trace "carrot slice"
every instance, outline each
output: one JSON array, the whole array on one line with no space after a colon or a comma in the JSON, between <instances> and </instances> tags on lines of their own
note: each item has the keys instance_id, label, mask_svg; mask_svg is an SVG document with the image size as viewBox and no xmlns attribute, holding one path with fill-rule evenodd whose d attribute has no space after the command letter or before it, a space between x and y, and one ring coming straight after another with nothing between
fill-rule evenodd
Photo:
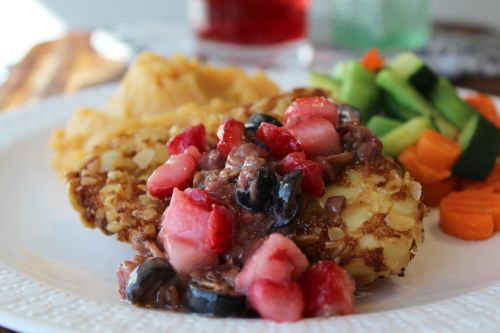
<instances>
[{"instance_id":1,"label":"carrot slice","mask_svg":"<svg viewBox=\"0 0 500 333\"><path fill-rule=\"evenodd\" d=\"M364 56L361 61L361 63L367 70L375 72L384 67L385 63L385 61L383 57L381 57L379 53L377 48L373 48L367 52Z\"/></svg>"},{"instance_id":2,"label":"carrot slice","mask_svg":"<svg viewBox=\"0 0 500 333\"><path fill-rule=\"evenodd\" d=\"M460 145L447 137L431 129L425 129L420 138L417 144L416 152L418 160L423 164L435 169L442 170L450 170L460 155L461 151Z\"/></svg>"},{"instance_id":3,"label":"carrot slice","mask_svg":"<svg viewBox=\"0 0 500 333\"><path fill-rule=\"evenodd\" d=\"M423 185L422 188L423 197L423 201L427 206L432 207L438 207L442 199L452 192L458 189L459 182L458 178L454 177L449 178L445 179L436 183L432 184Z\"/></svg>"},{"instance_id":4,"label":"carrot slice","mask_svg":"<svg viewBox=\"0 0 500 333\"><path fill-rule=\"evenodd\" d=\"M490 96L483 94L474 94L466 97L465 101L479 112L483 116L494 124L500 128L500 117L496 110L495 104L493 100Z\"/></svg>"},{"instance_id":5,"label":"carrot slice","mask_svg":"<svg viewBox=\"0 0 500 333\"><path fill-rule=\"evenodd\" d=\"M476 212L480 210L491 215L494 223L494 227L495 231L500 231L500 194L491 193L480 191L464 191L462 192L453 192L441 202L441 206L452 205L455 207L455 211L462 212L472 211Z\"/></svg>"},{"instance_id":6,"label":"carrot slice","mask_svg":"<svg viewBox=\"0 0 500 333\"><path fill-rule=\"evenodd\" d=\"M418 160L416 152L416 146L412 146L407 148L399 155L398 159L403 165L406 169L416 180L420 182L424 185L433 184L450 177L452 172L449 170L437 170L423 164Z\"/></svg>"},{"instance_id":7,"label":"carrot slice","mask_svg":"<svg viewBox=\"0 0 500 333\"><path fill-rule=\"evenodd\" d=\"M491 215L487 214L467 213L450 211L445 208L441 208L440 213L440 225L443 231L451 235L467 240L482 240L490 238L493 234L494 230L494 224Z\"/></svg>"}]
</instances>

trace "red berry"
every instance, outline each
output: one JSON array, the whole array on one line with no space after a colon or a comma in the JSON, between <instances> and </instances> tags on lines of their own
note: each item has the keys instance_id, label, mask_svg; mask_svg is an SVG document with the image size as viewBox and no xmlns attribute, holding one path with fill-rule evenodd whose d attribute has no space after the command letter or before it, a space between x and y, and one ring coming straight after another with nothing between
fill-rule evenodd
<instances>
[{"instance_id":1,"label":"red berry","mask_svg":"<svg viewBox=\"0 0 500 333\"><path fill-rule=\"evenodd\" d=\"M204 208L210 211L212 207L212 203L209 194L206 190L196 188L194 189L186 189L185 192L190 200L192 202L200 207Z\"/></svg>"},{"instance_id":2,"label":"red berry","mask_svg":"<svg viewBox=\"0 0 500 333\"><path fill-rule=\"evenodd\" d=\"M305 271L309 264L307 259L295 243L290 239L278 233L272 233L266 240L259 244L257 249L249 256L244 265L242 270L237 276L235 280L235 290L245 292L253 282L264 279L279 283L295 280L299 279Z\"/></svg>"},{"instance_id":3,"label":"red berry","mask_svg":"<svg viewBox=\"0 0 500 333\"><path fill-rule=\"evenodd\" d=\"M301 116L296 123L290 123L284 126L297 140L308 156L330 155L340 153L342 149L341 150L340 138L335 128L329 120L319 116Z\"/></svg>"},{"instance_id":4,"label":"red berry","mask_svg":"<svg viewBox=\"0 0 500 333\"><path fill-rule=\"evenodd\" d=\"M315 161L309 160L306 158L306 154L302 152L294 152L287 155L284 159L279 162L278 169L281 174L285 174L299 169L302 173L302 187L303 191L316 197L322 197L325 193L325 185L322 174L322 169L321 164Z\"/></svg>"},{"instance_id":5,"label":"red berry","mask_svg":"<svg viewBox=\"0 0 500 333\"><path fill-rule=\"evenodd\" d=\"M336 105L323 97L305 97L298 99L291 105L286 110L284 115L285 119L285 123L293 123L297 121L299 117L306 116L318 116L322 117L326 119L332 123L332 125L337 126L339 117Z\"/></svg>"},{"instance_id":6,"label":"red berry","mask_svg":"<svg viewBox=\"0 0 500 333\"><path fill-rule=\"evenodd\" d=\"M278 127L269 123L263 122L259 127L256 133L257 139L262 142L273 156L279 159L283 158L288 154L295 151L303 151L299 143L296 139L288 130L283 127Z\"/></svg>"},{"instance_id":7,"label":"red berry","mask_svg":"<svg viewBox=\"0 0 500 333\"><path fill-rule=\"evenodd\" d=\"M340 315L345 315L354 313L354 308L355 304L354 297L355 285L348 273L333 261L319 261L308 269L301 279L301 285L303 289L305 298L305 315L309 317Z\"/></svg>"},{"instance_id":8,"label":"red berry","mask_svg":"<svg viewBox=\"0 0 500 333\"><path fill-rule=\"evenodd\" d=\"M201 152L205 151L209 149L205 128L203 124L198 125L187 128L177 135L173 137L168 141L167 146L168 151L170 155L179 154L183 153L185 149L190 146L194 146Z\"/></svg>"},{"instance_id":9,"label":"red berry","mask_svg":"<svg viewBox=\"0 0 500 333\"><path fill-rule=\"evenodd\" d=\"M213 265L217 264L217 254L209 248L207 240L209 219L211 215L211 210L201 206L193 201L194 193L201 194L200 192L187 191L183 192L178 189L174 189L173 194L168 207L163 214L160 237L171 264L176 271L188 274L196 270L209 267ZM191 196L187 192L191 192Z\"/></svg>"},{"instance_id":10,"label":"red berry","mask_svg":"<svg viewBox=\"0 0 500 333\"><path fill-rule=\"evenodd\" d=\"M258 312L261 317L278 322L291 322L299 320L303 317L304 303L304 298L302 289L296 282L288 282L278 283L265 279L261 279L252 283L248 291L248 295L250 306Z\"/></svg>"},{"instance_id":11,"label":"red berry","mask_svg":"<svg viewBox=\"0 0 500 333\"><path fill-rule=\"evenodd\" d=\"M239 121L232 119L228 119L218 128L217 135L218 140L217 147L222 156L226 157L230 153L232 149L238 146L242 143L244 137L245 131L245 127L243 123Z\"/></svg>"},{"instance_id":12,"label":"red berry","mask_svg":"<svg viewBox=\"0 0 500 333\"><path fill-rule=\"evenodd\" d=\"M192 181L194 173L196 170L197 166L195 161L191 155L184 153L182 154L172 155L167 162L157 168L149 178L147 182L147 189L154 197L164 197L172 194L173 189L176 187L182 190L188 187Z\"/></svg>"},{"instance_id":13,"label":"red berry","mask_svg":"<svg viewBox=\"0 0 500 333\"><path fill-rule=\"evenodd\" d=\"M218 254L228 251L231 249L235 231L235 223L234 214L226 207L218 205L214 205L213 209L208 221L208 248Z\"/></svg>"}]
</instances>

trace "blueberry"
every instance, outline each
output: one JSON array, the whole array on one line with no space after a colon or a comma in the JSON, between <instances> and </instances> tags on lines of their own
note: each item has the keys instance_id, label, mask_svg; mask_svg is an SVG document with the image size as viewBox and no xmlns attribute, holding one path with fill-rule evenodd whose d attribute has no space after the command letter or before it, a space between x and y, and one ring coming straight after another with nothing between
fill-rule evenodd
<instances>
[{"instance_id":1,"label":"blueberry","mask_svg":"<svg viewBox=\"0 0 500 333\"><path fill-rule=\"evenodd\" d=\"M273 117L267 114L263 113L254 113L249 119L245 125L246 133L248 137L254 137L256 132L260 125L264 122L272 124L278 127L282 127L283 125L280 121Z\"/></svg>"},{"instance_id":2,"label":"blueberry","mask_svg":"<svg viewBox=\"0 0 500 333\"><path fill-rule=\"evenodd\" d=\"M339 104L338 106L339 120L340 124L344 124L355 121L360 122L361 122L362 113L355 107L347 104Z\"/></svg>"},{"instance_id":3,"label":"blueberry","mask_svg":"<svg viewBox=\"0 0 500 333\"><path fill-rule=\"evenodd\" d=\"M176 278L176 273L166 258L155 257L146 259L133 270L128 278L125 291L127 298L131 303L141 305L150 305L151 301L150 298L162 287L173 282Z\"/></svg>"},{"instance_id":4,"label":"blueberry","mask_svg":"<svg viewBox=\"0 0 500 333\"><path fill-rule=\"evenodd\" d=\"M247 303L245 295L235 292L234 287L234 282L240 270L237 266L227 264L210 268L209 270L196 271L190 274L190 278L186 293L186 307L192 312L218 317L237 316L247 313Z\"/></svg>"},{"instance_id":5,"label":"blueberry","mask_svg":"<svg viewBox=\"0 0 500 333\"><path fill-rule=\"evenodd\" d=\"M273 188L277 182L277 178L275 173L271 167L266 165L266 161L264 159L250 156L246 158L245 162L240 172L235 189L236 193L236 198L239 204L246 209L254 211L263 210L265 205L271 198Z\"/></svg>"},{"instance_id":6,"label":"blueberry","mask_svg":"<svg viewBox=\"0 0 500 333\"><path fill-rule=\"evenodd\" d=\"M301 189L302 173L299 171L294 171L285 175L276 188L273 194L273 204L271 208L271 212L274 216L276 220L273 226L274 228L282 227L289 224L296 216L300 208L301 194Z\"/></svg>"},{"instance_id":7,"label":"blueberry","mask_svg":"<svg viewBox=\"0 0 500 333\"><path fill-rule=\"evenodd\" d=\"M198 281L191 281L188 286L186 296L186 301L187 307L190 311L211 316L220 317L236 316L243 315L247 310L247 303L245 295L235 293L234 291L225 287L212 283L201 283Z\"/></svg>"}]
</instances>

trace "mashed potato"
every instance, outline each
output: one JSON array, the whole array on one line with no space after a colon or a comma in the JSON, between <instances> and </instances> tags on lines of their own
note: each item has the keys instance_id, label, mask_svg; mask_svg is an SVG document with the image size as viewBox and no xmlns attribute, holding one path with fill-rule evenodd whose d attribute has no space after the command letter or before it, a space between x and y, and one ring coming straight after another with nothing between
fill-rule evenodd
<instances>
[{"instance_id":1,"label":"mashed potato","mask_svg":"<svg viewBox=\"0 0 500 333\"><path fill-rule=\"evenodd\" d=\"M103 110L84 108L76 111L64 129L56 130L51 139L50 144L54 151L53 164L61 174L76 170L91 151L96 151L113 137L125 131L146 126L162 126L173 135L181 128L202 122L207 126L207 131L213 133L224 118L229 117L229 111L236 106L249 103L259 99L277 94L280 89L260 71L248 76L243 70L233 67L217 68L203 64L195 60L190 60L180 55L167 59L147 51L138 57L124 77L117 92L112 96ZM238 118L238 114L230 116Z\"/></svg>"}]
</instances>

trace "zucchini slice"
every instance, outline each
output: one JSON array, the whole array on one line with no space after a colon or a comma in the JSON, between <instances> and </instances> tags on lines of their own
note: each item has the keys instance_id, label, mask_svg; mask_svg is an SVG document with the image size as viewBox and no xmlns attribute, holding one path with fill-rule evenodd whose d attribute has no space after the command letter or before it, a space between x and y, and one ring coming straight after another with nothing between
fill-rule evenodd
<instances>
[{"instance_id":1,"label":"zucchini slice","mask_svg":"<svg viewBox=\"0 0 500 333\"><path fill-rule=\"evenodd\" d=\"M460 144L464 149L458 160L452 168L453 175L466 179L483 180L487 177L493 168L500 149L500 129L479 114L475 114L465 126L458 140Z\"/></svg>"},{"instance_id":2,"label":"zucchini slice","mask_svg":"<svg viewBox=\"0 0 500 333\"><path fill-rule=\"evenodd\" d=\"M316 72L310 72L309 75L309 80L311 84L311 86L321 88L326 90L330 92L332 96L333 97L338 98L340 91L340 83L338 82L332 77L328 75L323 74Z\"/></svg>"},{"instance_id":3,"label":"zucchini slice","mask_svg":"<svg viewBox=\"0 0 500 333\"><path fill-rule=\"evenodd\" d=\"M383 116L375 115L370 118L366 126L378 137L380 137L403 124L403 122L401 121L385 117Z\"/></svg>"},{"instance_id":4,"label":"zucchini slice","mask_svg":"<svg viewBox=\"0 0 500 333\"><path fill-rule=\"evenodd\" d=\"M363 68L361 64L356 61L351 61L346 64L344 69L339 98L341 101L354 106L360 110L362 114L362 120L365 124L376 111L379 105L380 91L375 81L375 74Z\"/></svg>"},{"instance_id":5,"label":"zucchini slice","mask_svg":"<svg viewBox=\"0 0 500 333\"><path fill-rule=\"evenodd\" d=\"M392 69L384 69L377 74L377 84L390 95L399 106L414 113L425 116L430 116L434 110L431 104L413 87L396 72Z\"/></svg>"},{"instance_id":6,"label":"zucchini slice","mask_svg":"<svg viewBox=\"0 0 500 333\"><path fill-rule=\"evenodd\" d=\"M429 98L431 102L442 115L453 124L462 130L470 118L475 112L473 108L463 101L458 95L455 88L450 81L445 78L439 78L438 82L430 92L429 94Z\"/></svg>"},{"instance_id":7,"label":"zucchini slice","mask_svg":"<svg viewBox=\"0 0 500 333\"><path fill-rule=\"evenodd\" d=\"M415 117L419 117L419 114L412 112L405 108L400 106L394 98L389 94L383 91L383 96L382 98L385 114L390 117L396 119L404 121L409 120Z\"/></svg>"},{"instance_id":8,"label":"zucchini slice","mask_svg":"<svg viewBox=\"0 0 500 333\"><path fill-rule=\"evenodd\" d=\"M416 117L404 123L398 127L388 132L380 138L380 139L383 144L385 153L394 157L397 157L401 151L417 142L425 129L431 127L430 120L426 117Z\"/></svg>"},{"instance_id":9,"label":"zucchini slice","mask_svg":"<svg viewBox=\"0 0 500 333\"><path fill-rule=\"evenodd\" d=\"M395 57L390 67L392 68L406 80L416 89L423 94L427 94L434 86L438 80L438 76L430 69L424 61L413 53L405 52L406 53L401 53Z\"/></svg>"}]
</instances>

